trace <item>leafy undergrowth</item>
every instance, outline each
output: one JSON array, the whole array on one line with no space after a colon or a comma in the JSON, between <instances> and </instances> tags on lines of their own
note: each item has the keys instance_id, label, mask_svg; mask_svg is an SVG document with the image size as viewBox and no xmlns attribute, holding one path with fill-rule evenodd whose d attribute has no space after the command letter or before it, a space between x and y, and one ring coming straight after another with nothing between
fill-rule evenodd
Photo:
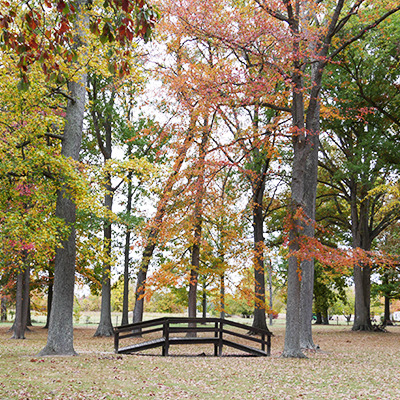
<instances>
[{"instance_id":1,"label":"leafy undergrowth","mask_svg":"<svg viewBox=\"0 0 400 400\"><path fill-rule=\"evenodd\" d=\"M45 346L47 332L40 327L34 327L25 340L11 340L6 326L0 324L0 399L7 399L145 399L149 398L162 399L362 399L400 399L400 327L391 327L388 333L356 333L342 326L314 327L314 342L320 345L322 352L307 352L308 359L285 359L278 357L283 349L284 333L282 326L272 329L275 335L272 340L272 357L240 357L236 351L224 348L225 357L217 358L211 357L213 350L212 345L182 346L171 347L172 357L160 357L161 349L154 349L142 355L128 355L120 356L113 353L113 338L93 338L95 327L75 329L75 349L80 355L76 357L50 357L40 358L35 355Z\"/></svg>"}]
</instances>

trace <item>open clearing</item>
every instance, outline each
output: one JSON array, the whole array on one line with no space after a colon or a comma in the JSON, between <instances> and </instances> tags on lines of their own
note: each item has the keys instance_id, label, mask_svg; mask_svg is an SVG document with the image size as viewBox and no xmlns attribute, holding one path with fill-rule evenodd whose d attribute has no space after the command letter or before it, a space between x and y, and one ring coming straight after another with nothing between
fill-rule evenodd
<instances>
[{"instance_id":1,"label":"open clearing","mask_svg":"<svg viewBox=\"0 0 400 400\"><path fill-rule=\"evenodd\" d=\"M307 352L308 359L301 360L280 358L284 340L284 327L277 325L272 328L272 358L234 356L234 350L225 349L232 355L219 358L211 357L213 346L203 345L171 348L172 357L160 357L161 349L153 349L145 355L114 355L112 338L93 338L96 326L75 328L75 349L80 355L76 357L51 357L39 358L35 355L45 346L47 331L40 327L33 327L26 340L10 340L9 325L0 325L0 399L117 399L121 398L138 399L154 398L159 399L356 399L400 399L400 327L389 327L388 333L353 333L348 326L313 326L314 342L320 345L322 352Z\"/></svg>"}]
</instances>

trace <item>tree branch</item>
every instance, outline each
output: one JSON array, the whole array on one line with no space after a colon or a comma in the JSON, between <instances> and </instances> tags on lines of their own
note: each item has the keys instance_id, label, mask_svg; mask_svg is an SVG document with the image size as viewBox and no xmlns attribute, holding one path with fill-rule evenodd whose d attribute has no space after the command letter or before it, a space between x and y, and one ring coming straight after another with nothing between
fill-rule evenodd
<instances>
[{"instance_id":1,"label":"tree branch","mask_svg":"<svg viewBox=\"0 0 400 400\"><path fill-rule=\"evenodd\" d=\"M400 10L400 5L398 5L398 6L384 14L384 15L372 23L363 28L359 33L348 40L331 54L328 59L327 61L329 62L342 51L351 44L359 39L372 29L374 28L390 16Z\"/></svg>"}]
</instances>

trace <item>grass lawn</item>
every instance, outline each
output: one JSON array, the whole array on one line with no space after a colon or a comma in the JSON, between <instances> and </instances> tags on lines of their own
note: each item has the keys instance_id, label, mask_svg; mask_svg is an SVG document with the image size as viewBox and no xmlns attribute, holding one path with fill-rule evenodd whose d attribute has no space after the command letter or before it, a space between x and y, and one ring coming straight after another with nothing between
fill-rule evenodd
<instances>
[{"instance_id":1,"label":"grass lawn","mask_svg":"<svg viewBox=\"0 0 400 400\"><path fill-rule=\"evenodd\" d=\"M113 338L93 338L96 325L78 326L75 330L75 349L80 355L76 357L51 357L39 358L35 356L45 345L47 332L39 326L34 327L25 340L10 340L9 324L0 324L0 399L145 399L149 398L162 399L329 399L400 399L400 327L390 327L388 333L353 333L348 326L313 326L314 342L320 345L321 352L307 352L308 359L280 359L284 341L284 325L279 321L272 329L274 336L272 340L272 357L261 358L240 356L237 351L224 348L226 356L219 358L211 357L213 346L207 345L170 347L171 357L161 357L161 348L146 351L146 355L130 355L118 356L113 353ZM204 352L207 356L195 356Z\"/></svg>"}]
</instances>

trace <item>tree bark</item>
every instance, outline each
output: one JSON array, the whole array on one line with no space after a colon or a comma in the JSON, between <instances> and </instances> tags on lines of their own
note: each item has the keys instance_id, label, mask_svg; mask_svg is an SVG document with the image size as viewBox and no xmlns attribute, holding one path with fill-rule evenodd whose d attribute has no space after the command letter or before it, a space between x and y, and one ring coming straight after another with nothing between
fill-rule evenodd
<instances>
[{"instance_id":1,"label":"tree bark","mask_svg":"<svg viewBox=\"0 0 400 400\"><path fill-rule=\"evenodd\" d=\"M390 318L390 298L386 295L385 294L384 301L385 301L384 306L384 318L383 325L385 326L389 325L393 325L393 324Z\"/></svg>"},{"instance_id":2,"label":"tree bark","mask_svg":"<svg viewBox=\"0 0 400 400\"><path fill-rule=\"evenodd\" d=\"M5 297L3 296L1 296L1 322L6 322L7 320L7 302Z\"/></svg>"},{"instance_id":3,"label":"tree bark","mask_svg":"<svg viewBox=\"0 0 400 400\"><path fill-rule=\"evenodd\" d=\"M223 319L225 318L225 275L223 272L220 277L220 307L221 309L220 314L220 318Z\"/></svg>"},{"instance_id":4,"label":"tree bark","mask_svg":"<svg viewBox=\"0 0 400 400\"><path fill-rule=\"evenodd\" d=\"M121 324L124 325L129 323L128 319L129 305L129 277L130 255L130 245L131 227L129 221L128 224L125 235L124 260L124 284L123 303L122 320ZM128 219L129 219L131 213L132 205L132 172L128 172L128 187L127 202L127 206L126 210Z\"/></svg>"},{"instance_id":5,"label":"tree bark","mask_svg":"<svg viewBox=\"0 0 400 400\"><path fill-rule=\"evenodd\" d=\"M147 243L142 255L142 259L137 276L137 280L135 294L135 304L133 314L133 323L137 322L141 322L143 319L144 303L145 287L145 283L147 275L148 268L153 254L155 249L155 240L158 235L160 227L152 228L148 236ZM165 212L163 209L161 221L164 216Z\"/></svg>"},{"instance_id":6,"label":"tree bark","mask_svg":"<svg viewBox=\"0 0 400 400\"><path fill-rule=\"evenodd\" d=\"M311 75L312 87L308 90L309 96L308 106L306 110L303 93L307 92L303 80L304 60L301 55L299 38L300 30L300 21L305 24L310 24L310 10L306 4L303 9L299 8L292 8L291 4L287 3L288 11L292 16L289 20L290 31L293 38L294 71L292 75L292 115L294 131L292 138L294 155L293 162L291 192L291 215L295 216L297 212L303 210L308 220L307 226L314 218L306 213L315 209L314 187L309 188L309 193L307 193L305 172L310 173L313 181L317 175L318 164L315 164L315 159L318 155L320 107L319 102L319 97L324 70L326 66L328 53L331 41L336 33L344 2L340 1L336 5L324 32L320 38L307 44L309 48L315 55L312 66ZM294 256L289 258L287 324L283 357L304 357L300 344L300 334L304 340L304 345L314 347L311 336L310 301L310 294L313 284L309 281L313 275L312 264L305 266L305 275L307 281L304 285L303 297L300 295L301 287L298 274L300 266ZM289 236L290 243L289 248L290 252L299 250L298 238L302 233L301 221L294 218ZM314 237L314 232L306 228L305 236ZM305 310L300 321L301 309ZM302 297L304 302L302 307Z\"/></svg>"},{"instance_id":7,"label":"tree bark","mask_svg":"<svg viewBox=\"0 0 400 400\"><path fill-rule=\"evenodd\" d=\"M12 339L25 339L24 333L25 329L24 329L22 324L23 306L23 271L19 271L17 275L16 282L16 305L15 318L12 329L13 331Z\"/></svg>"},{"instance_id":8,"label":"tree bark","mask_svg":"<svg viewBox=\"0 0 400 400\"><path fill-rule=\"evenodd\" d=\"M205 318L207 317L207 292L205 287L203 287L203 291L202 296L203 294L202 303L202 317Z\"/></svg>"},{"instance_id":9,"label":"tree bark","mask_svg":"<svg viewBox=\"0 0 400 400\"><path fill-rule=\"evenodd\" d=\"M106 220L104 228L104 243L106 259L104 263L103 270L102 290L100 322L94 335L96 337L109 337L114 335L113 327L111 319L111 252L112 230L111 223ZM111 213L113 200L111 182L111 175L107 173L107 181L105 185L106 193L104 201L105 206ZM109 137L109 142L110 156L111 154L111 137Z\"/></svg>"},{"instance_id":10,"label":"tree bark","mask_svg":"<svg viewBox=\"0 0 400 400\"><path fill-rule=\"evenodd\" d=\"M95 333L94 337L112 337L114 333L111 318L111 259L112 237L112 223L107 219L104 223L103 233L104 237L104 247L105 259L103 263L102 289L101 302L101 309L100 322ZM112 110L114 106L115 98L115 88L112 87L110 98L105 104L105 111L101 112L96 108L92 108L91 113L95 132L99 148L103 156L104 167L112 157ZM104 198L104 206L111 214L113 203L113 191L111 179L111 175L108 171L106 175L104 186L105 193ZM93 91L88 93L91 100L97 101L99 92L97 78L93 77L90 81ZM102 130L104 130L104 140L102 136Z\"/></svg>"},{"instance_id":11,"label":"tree bark","mask_svg":"<svg viewBox=\"0 0 400 400\"><path fill-rule=\"evenodd\" d=\"M325 309L323 311L322 317L323 325L329 325L329 320L328 311L329 310Z\"/></svg>"},{"instance_id":12,"label":"tree bark","mask_svg":"<svg viewBox=\"0 0 400 400\"><path fill-rule=\"evenodd\" d=\"M196 242L192 247L192 259L191 264L192 268L190 272L189 290L188 297L188 318L195 318L197 315L197 295L198 277L198 273L200 261L200 245ZM201 226L196 226L195 235L195 240L200 240L201 236ZM186 337L196 337L196 332L188 332ZM188 327L196 327L196 323L190 323Z\"/></svg>"},{"instance_id":13,"label":"tree bark","mask_svg":"<svg viewBox=\"0 0 400 400\"><path fill-rule=\"evenodd\" d=\"M269 323L271 327L273 324L273 296L272 277L272 266L271 259L269 262L270 266L268 271L269 289L269 309L270 307L269 316Z\"/></svg>"},{"instance_id":14,"label":"tree bark","mask_svg":"<svg viewBox=\"0 0 400 400\"><path fill-rule=\"evenodd\" d=\"M49 280L47 298L47 311L46 324L44 327L44 329L48 329L49 327L51 312L52 303L53 297L53 286L54 276L53 272L49 269Z\"/></svg>"},{"instance_id":15,"label":"tree bark","mask_svg":"<svg viewBox=\"0 0 400 400\"><path fill-rule=\"evenodd\" d=\"M303 229L301 220L297 213L302 213L304 205L305 169L307 159L310 149L306 142L304 118L303 80L298 66L295 67L297 71L292 78L294 87L293 92L292 116L294 129L297 131L292 137L294 153L292 168L291 197L290 211L291 219L291 226L289 234L289 251L291 255L300 249L299 238ZM284 349L282 355L284 357L304 358L300 345L300 289L299 262L293 254L288 261L288 278L287 301L286 326Z\"/></svg>"},{"instance_id":16,"label":"tree bark","mask_svg":"<svg viewBox=\"0 0 400 400\"><path fill-rule=\"evenodd\" d=\"M23 290L22 313L22 328L24 332L29 329L27 328L30 317L30 268L28 263L26 263L26 265L23 276Z\"/></svg>"},{"instance_id":17,"label":"tree bark","mask_svg":"<svg viewBox=\"0 0 400 400\"><path fill-rule=\"evenodd\" d=\"M39 354L40 356L51 355L76 355L73 344L73 310L75 277L76 241L75 223L76 219L76 207L67 187L63 186L57 193L56 216L64 221L69 230L68 238L64 240L56 251L54 274L54 291L47 342L46 346ZM68 89L71 99L67 102L66 116L61 153L63 157L78 161L82 137L83 121L85 109L85 98L87 77L86 73L81 73L78 82L68 81ZM89 19L82 20L82 14L77 12L76 26L82 23L87 27ZM79 30L80 39L84 40L84 33ZM80 1L77 5L84 5L85 1Z\"/></svg>"},{"instance_id":18,"label":"tree bark","mask_svg":"<svg viewBox=\"0 0 400 400\"><path fill-rule=\"evenodd\" d=\"M369 264L364 264L359 262L353 267L355 290L355 316L352 331L372 331L372 326L370 316L370 284L371 268ZM353 182L351 189L351 209L353 249L360 248L369 251L371 248L371 242L369 220L370 220L369 211L369 201L367 195L368 188L364 187L360 194L357 191L357 185ZM357 198L359 194L363 200L358 211L357 204Z\"/></svg>"},{"instance_id":19,"label":"tree bark","mask_svg":"<svg viewBox=\"0 0 400 400\"><path fill-rule=\"evenodd\" d=\"M209 137L209 130L208 119L206 116L204 123L199 151L197 185L197 190L193 214L194 228L194 236L193 240L190 277L188 299L188 318L195 318L197 315L197 295L198 279L200 263L200 251L202 231L203 204L205 192L204 182L205 178L205 165L206 149ZM187 337L196 337L196 332L188 332ZM196 324L189 323L189 327L196 327Z\"/></svg>"},{"instance_id":20,"label":"tree bark","mask_svg":"<svg viewBox=\"0 0 400 400\"><path fill-rule=\"evenodd\" d=\"M258 328L268 330L266 322L265 307L265 282L264 259L263 248L264 244L263 229L263 216L262 201L264 190L260 190L257 197L256 202L253 207L254 250L254 267L255 289L255 298L254 317L252 326Z\"/></svg>"},{"instance_id":21,"label":"tree bark","mask_svg":"<svg viewBox=\"0 0 400 400\"><path fill-rule=\"evenodd\" d=\"M311 132L311 134L308 139L311 143L311 150L306 162L304 185L305 213L309 219L304 228L304 234L309 237L314 237L314 225L316 213L316 200L318 176L318 160L319 142L320 122L319 120L320 108L318 103L315 109L315 115L307 115L307 119L311 117L312 121L307 124ZM310 259L302 262L300 267L302 279L301 282L301 313L300 348L316 350L312 335L312 314L314 281L314 259ZM311 77L315 76L314 70ZM319 68L317 64L314 68Z\"/></svg>"}]
</instances>

